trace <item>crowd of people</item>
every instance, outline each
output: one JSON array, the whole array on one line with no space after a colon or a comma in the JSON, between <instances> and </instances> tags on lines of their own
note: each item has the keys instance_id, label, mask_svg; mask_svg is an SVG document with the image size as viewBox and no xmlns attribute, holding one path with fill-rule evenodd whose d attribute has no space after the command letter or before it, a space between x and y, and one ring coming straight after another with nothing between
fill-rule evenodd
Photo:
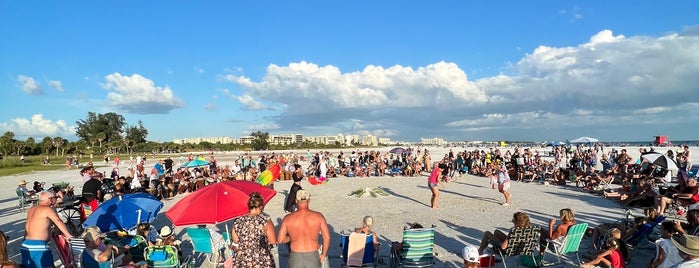
<instances>
[{"instance_id":1,"label":"crowd of people","mask_svg":"<svg viewBox=\"0 0 699 268\"><path fill-rule=\"evenodd\" d=\"M491 178L492 186L504 195L503 207L510 204L510 181L523 181L559 184L573 183L592 192L605 182L622 184L618 196L623 205L638 205L652 207L662 216L668 206L683 198L687 205L699 201L696 179L681 179L677 186L663 189L663 194L659 193L656 179L665 179L671 174L639 158L635 163L623 149L619 152L610 149L606 154L603 147L587 148L557 146L546 156L527 148L516 148L502 152L497 148L458 152L450 151L438 161L433 161L428 150L409 148L399 153L381 153L377 151L353 151L346 155L341 152L336 156L329 152L307 153L306 158L310 163L304 172L300 164L305 158L296 154L263 154L258 157L244 155L236 159L232 165L218 166L212 154L204 166L178 168L170 157L156 161L150 172L145 172L145 160L130 165L124 177L116 167L109 176L97 172L89 163L81 171L84 181L82 195L90 210L113 196L133 192L152 192L161 186L159 197L165 198L197 189L208 183L239 179L251 180L271 165L280 164L283 168L283 176L294 181L284 208L287 214L277 231L269 217L263 214L264 205L259 195L251 194L248 204L249 214L234 220L231 243L221 243L221 248L229 247L237 252L233 267L243 267L254 264L264 267L275 267L270 250L279 243L290 243L290 267L323 261L327 256L329 238L327 223L322 215L309 209L310 194L299 185L306 176L328 177L345 176L367 177L399 174L403 176L418 176L428 174L428 185L432 193L431 206L438 209L439 186L466 173ZM614 265L625 258L620 250L628 236L650 222L664 227L661 239L672 242L658 243L658 256L653 260L658 263L649 267L658 267L667 261L677 261L670 246L675 245L678 252L684 252L680 260L694 260L692 244L699 231L699 210L687 207L687 224L672 222L672 226L649 216L622 233L615 227L599 231L598 235L607 238L601 246L606 249L585 265L609 264ZM46 246L48 227L54 225L68 238L73 236L57 217L53 206L62 200L62 191L44 191L43 184L36 182L32 190L26 189L26 182L20 182L18 190L39 196L38 205L28 212L27 221L28 232L22 247L22 263L44 265L51 258ZM106 247L98 242L105 234L98 229L88 227L80 236L88 245L88 255L98 263L104 261L103 252L109 251L111 257L125 252L124 248ZM541 228L541 240L562 240L575 221L572 209L562 209L559 225L553 218L547 228ZM167 244L180 247L170 227L164 225L159 231L153 226L147 224L138 226L138 235L144 237L149 245ZM480 256L486 246L495 243L507 249L507 234L498 231L485 233L481 245L476 251ZM685 172L690 164L688 147L685 152L673 153ZM516 227L529 227L528 216L518 211L513 218ZM371 233L372 217L366 217L357 232ZM464 248L464 266L473 260L473 248ZM311 232L299 231L298 224L308 226L308 222L314 223ZM124 265L132 261L127 258L121 258ZM202 156L189 156L190 161ZM612 193L606 192L608 197L615 197ZM323 240L318 242L319 232Z\"/></svg>"}]
</instances>

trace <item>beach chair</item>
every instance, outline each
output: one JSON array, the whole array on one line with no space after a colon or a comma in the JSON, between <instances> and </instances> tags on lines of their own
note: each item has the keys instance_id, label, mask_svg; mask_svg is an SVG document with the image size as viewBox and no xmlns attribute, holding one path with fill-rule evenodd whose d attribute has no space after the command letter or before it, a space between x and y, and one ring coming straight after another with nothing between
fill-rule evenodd
<instances>
[{"instance_id":1,"label":"beach chair","mask_svg":"<svg viewBox=\"0 0 699 268\"><path fill-rule=\"evenodd\" d=\"M195 227L186 228L187 233L192 243L193 247L193 253L195 254L199 253L200 254L208 255L208 261L214 263L215 268L218 264L218 258L217 254L218 250L214 248L212 238L210 233L208 229Z\"/></svg>"},{"instance_id":2,"label":"beach chair","mask_svg":"<svg viewBox=\"0 0 699 268\"><path fill-rule=\"evenodd\" d=\"M508 246L505 250L501 249L499 244L491 243L492 249L491 253L498 253L505 268L507 267L506 260L507 257L515 256L519 256L518 267L522 266L527 267L539 267L543 255L535 256L534 253L538 252L541 233L540 227L536 226L530 226L528 227L518 227L512 228L508 234Z\"/></svg>"},{"instance_id":3,"label":"beach chair","mask_svg":"<svg viewBox=\"0 0 699 268\"><path fill-rule=\"evenodd\" d=\"M666 220L664 216L658 216L654 221L646 223L639 228L632 236L625 240L629 247L630 246L634 248L654 248L655 246L654 242L649 239L650 236L659 225L662 221Z\"/></svg>"},{"instance_id":4,"label":"beach chair","mask_svg":"<svg viewBox=\"0 0 699 268\"><path fill-rule=\"evenodd\" d=\"M167 245L163 245L161 246L147 246L144 252L143 256L146 263L149 268L175 268L180 267L180 263L178 254L178 250L173 246Z\"/></svg>"},{"instance_id":5,"label":"beach chair","mask_svg":"<svg viewBox=\"0 0 699 268\"><path fill-rule=\"evenodd\" d=\"M64 268L79 268L80 266L75 264L73 257L70 246L68 242L65 237L61 234L53 232L51 237L54 244L58 253Z\"/></svg>"},{"instance_id":6,"label":"beach chair","mask_svg":"<svg viewBox=\"0 0 699 268\"><path fill-rule=\"evenodd\" d=\"M390 267L437 267L433 256L434 242L435 228L433 225L431 228L411 229L407 229L403 231L403 238L400 249L391 249Z\"/></svg>"},{"instance_id":7,"label":"beach chair","mask_svg":"<svg viewBox=\"0 0 699 268\"><path fill-rule=\"evenodd\" d=\"M72 256L73 263L76 268L82 267L81 262L82 254L85 248L86 247L85 242L82 238L74 237L68 241L70 252Z\"/></svg>"},{"instance_id":8,"label":"beach chair","mask_svg":"<svg viewBox=\"0 0 699 268\"><path fill-rule=\"evenodd\" d=\"M580 244L585 233L587 229L588 225L587 223L580 223L569 227L568 231L563 241L559 244L551 240L547 240L546 249L550 251L549 244L553 244L553 248L552 252L557 256L558 260L557 264L562 264L563 262L560 257L564 256L570 253L575 253L577 259L577 263L569 262L569 264L574 265L581 263L580 258L578 253ZM544 254L547 252L545 250ZM542 257L543 260L543 254Z\"/></svg>"},{"instance_id":9,"label":"beach chair","mask_svg":"<svg viewBox=\"0 0 699 268\"><path fill-rule=\"evenodd\" d=\"M341 245L340 243L341 251L341 267L377 267L378 263L378 255L379 249L373 242L373 234L363 234L352 232L349 234L341 233Z\"/></svg>"},{"instance_id":10,"label":"beach chair","mask_svg":"<svg viewBox=\"0 0 699 268\"><path fill-rule=\"evenodd\" d=\"M18 207L20 211L21 212L26 211L27 207L31 206L34 202L28 198L26 194L21 190L19 188L16 190L16 194L19 202Z\"/></svg>"}]
</instances>

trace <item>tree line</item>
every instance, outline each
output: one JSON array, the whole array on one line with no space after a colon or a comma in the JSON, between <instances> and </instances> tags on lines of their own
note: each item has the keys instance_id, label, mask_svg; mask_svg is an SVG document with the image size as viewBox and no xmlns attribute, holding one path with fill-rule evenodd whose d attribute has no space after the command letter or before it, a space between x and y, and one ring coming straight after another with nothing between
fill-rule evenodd
<instances>
[{"instance_id":1,"label":"tree line","mask_svg":"<svg viewBox=\"0 0 699 268\"><path fill-rule=\"evenodd\" d=\"M197 144L176 144L172 142L155 142L147 140L148 132L140 119L136 125L127 124L124 117L115 113L98 114L93 112L88 112L87 118L76 121L76 131L77 141L69 141L62 137L45 137L38 142L34 137L29 137L25 140L18 140L12 131L5 132L0 138L0 154L5 155L27 156L38 155L61 157L84 155L126 154L127 155L149 153L182 153L190 151L237 150L276 150L306 148L312 149L333 148L339 148L341 144L327 145L313 144L309 143L280 145L270 145L268 132L254 131L251 135L253 139L251 144L227 144L204 142Z\"/></svg>"}]
</instances>

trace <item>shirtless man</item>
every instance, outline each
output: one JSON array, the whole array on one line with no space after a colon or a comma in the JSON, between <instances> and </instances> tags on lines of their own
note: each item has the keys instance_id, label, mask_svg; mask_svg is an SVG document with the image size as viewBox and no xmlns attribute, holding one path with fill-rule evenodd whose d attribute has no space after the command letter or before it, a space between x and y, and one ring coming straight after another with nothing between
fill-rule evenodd
<instances>
[{"instance_id":1,"label":"shirtless man","mask_svg":"<svg viewBox=\"0 0 699 268\"><path fill-rule=\"evenodd\" d=\"M322 214L309 209L310 195L308 191L304 190L299 190L296 196L297 206L297 210L285 216L280 225L277 242L282 243L290 243L290 247L291 251L288 263L288 268L307 267L321 267L321 263L326 260L328 250L330 243L330 237L328 227L326 220ZM318 232L322 237L322 252L318 255L319 244L318 241Z\"/></svg>"},{"instance_id":2,"label":"shirtless man","mask_svg":"<svg viewBox=\"0 0 699 268\"><path fill-rule=\"evenodd\" d=\"M67 241L72 237L65 225L59 218L56 212L52 206L55 204L57 198L54 193L46 191L41 191L39 195L38 205L29 208L25 228L26 235L20 249L22 259L21 264L25 267L54 267L53 262L54 260L50 249L47 244L50 237L50 231L51 223L55 224L58 229L62 232Z\"/></svg>"}]
</instances>

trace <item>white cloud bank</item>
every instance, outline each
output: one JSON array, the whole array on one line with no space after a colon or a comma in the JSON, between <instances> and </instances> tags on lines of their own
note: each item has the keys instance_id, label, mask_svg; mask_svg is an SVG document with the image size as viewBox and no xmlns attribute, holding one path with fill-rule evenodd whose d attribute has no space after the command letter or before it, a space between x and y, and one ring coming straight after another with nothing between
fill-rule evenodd
<instances>
[{"instance_id":1,"label":"white cloud bank","mask_svg":"<svg viewBox=\"0 0 699 268\"><path fill-rule=\"evenodd\" d=\"M114 92L109 92L107 96L108 101L107 105L112 106L124 112L139 114L165 114L174 109L184 107L184 102L175 96L173 92L168 86L162 87L156 86L153 81L138 74L134 74L130 76L124 76L119 73L113 73L105 77L107 82L103 88Z\"/></svg>"},{"instance_id":2,"label":"white cloud bank","mask_svg":"<svg viewBox=\"0 0 699 268\"><path fill-rule=\"evenodd\" d=\"M9 131L13 132L17 140L23 140L27 137L33 137L39 140L46 136L53 137L71 137L75 135L75 126L70 126L63 120L58 120L54 121L44 118L42 114L34 114L30 119L24 118L15 118L5 123L0 123L0 129L3 133Z\"/></svg>"},{"instance_id":3,"label":"white cloud bank","mask_svg":"<svg viewBox=\"0 0 699 268\"><path fill-rule=\"evenodd\" d=\"M605 30L593 35L587 43L569 47L540 46L512 65L505 74L473 80L454 63L440 62L417 68L397 65L385 68L380 66L368 66L361 71L344 73L334 66L320 66L307 62L291 63L287 66L270 65L261 81L254 81L246 76L226 75L225 79L241 86L249 97L239 101L270 101L286 105L284 112L272 120L278 131L320 130L324 133L388 133L404 139L416 139L453 133L453 137L463 139L517 137L533 139L564 138L586 135L601 135L608 139L625 140L633 132L646 131L641 137L668 132L682 132L683 122L698 122L699 116L686 107L695 107L699 101L699 36L674 34L657 37L641 36L627 37Z\"/></svg>"}]
</instances>

